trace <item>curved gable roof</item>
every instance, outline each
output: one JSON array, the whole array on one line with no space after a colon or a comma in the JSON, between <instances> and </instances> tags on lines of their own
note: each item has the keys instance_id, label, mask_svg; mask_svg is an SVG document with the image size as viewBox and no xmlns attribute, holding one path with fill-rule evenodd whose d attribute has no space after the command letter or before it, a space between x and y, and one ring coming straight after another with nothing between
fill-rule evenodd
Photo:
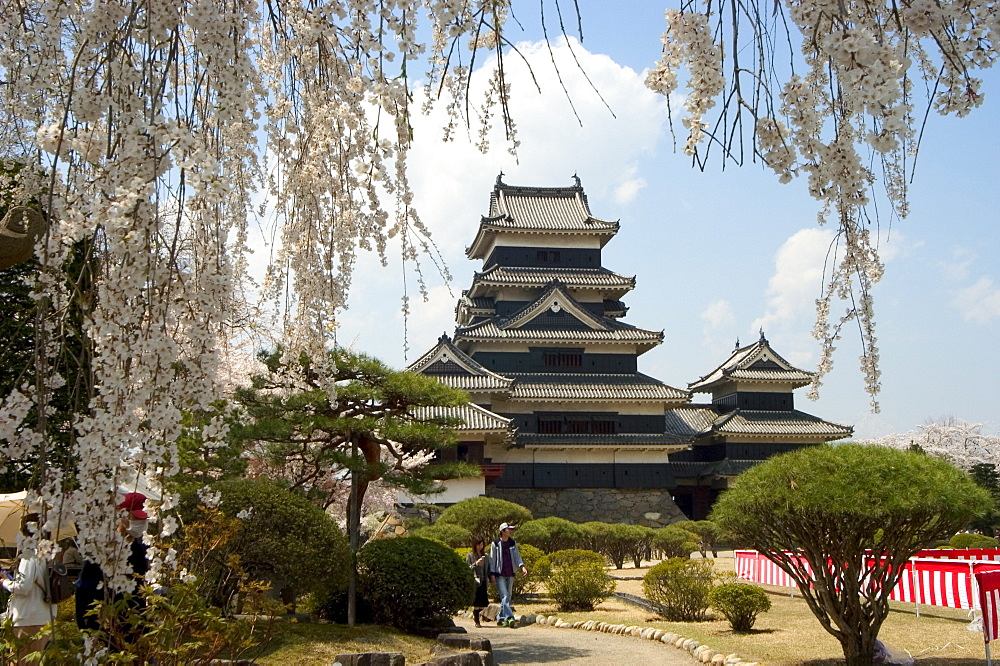
<instances>
[{"instance_id":1,"label":"curved gable roof","mask_svg":"<svg viewBox=\"0 0 1000 666\"><path fill-rule=\"evenodd\" d=\"M741 380L749 382L791 384L792 388L797 388L810 383L815 374L795 367L774 351L761 331L760 339L753 344L741 348L737 347L729 358L711 372L688 385L688 389L694 392L710 392L726 384L731 384Z\"/></svg>"},{"instance_id":2,"label":"curved gable roof","mask_svg":"<svg viewBox=\"0 0 1000 666\"><path fill-rule=\"evenodd\" d=\"M482 390L508 390L512 382L512 379L490 371L455 346L450 337L445 334L439 338L437 345L423 355L408 367L408 371L434 376L449 386L469 391Z\"/></svg>"},{"instance_id":3,"label":"curved gable roof","mask_svg":"<svg viewBox=\"0 0 1000 666\"><path fill-rule=\"evenodd\" d=\"M575 185L568 187L531 187L511 186L503 183L500 175L491 194L489 215L483 217L475 239L466 252L470 259L484 258L489 239L502 232L518 233L575 234L595 235L601 237L602 246L618 232L619 223L594 217L590 211L588 201L579 179L575 177Z\"/></svg>"},{"instance_id":4,"label":"curved gable roof","mask_svg":"<svg viewBox=\"0 0 1000 666\"><path fill-rule=\"evenodd\" d=\"M563 312L573 317L584 326L593 330L609 330L609 325L602 319L594 315L580 304L567 290L565 284L558 280L552 280L539 298L525 307L520 311L508 317L501 327L505 329L519 328L531 322L547 312Z\"/></svg>"}]
</instances>

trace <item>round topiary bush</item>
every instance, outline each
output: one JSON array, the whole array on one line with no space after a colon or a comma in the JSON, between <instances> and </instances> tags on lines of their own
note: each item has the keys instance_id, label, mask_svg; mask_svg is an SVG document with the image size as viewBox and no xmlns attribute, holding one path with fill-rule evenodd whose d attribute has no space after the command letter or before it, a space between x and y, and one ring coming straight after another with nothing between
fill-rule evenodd
<instances>
[{"instance_id":1,"label":"round topiary bush","mask_svg":"<svg viewBox=\"0 0 1000 666\"><path fill-rule=\"evenodd\" d=\"M739 582L720 584L710 590L708 597L709 605L724 615L729 622L734 632L747 632L751 630L759 613L765 612L771 608L771 602L765 591L755 585Z\"/></svg>"},{"instance_id":2,"label":"round topiary bush","mask_svg":"<svg viewBox=\"0 0 1000 666\"><path fill-rule=\"evenodd\" d=\"M593 551L581 549L567 549L554 552L539 559L534 570L538 577L543 580L547 579L551 574L554 567L562 567L581 562L596 564L602 567L606 564L605 556Z\"/></svg>"},{"instance_id":3,"label":"round topiary bush","mask_svg":"<svg viewBox=\"0 0 1000 666\"><path fill-rule=\"evenodd\" d=\"M208 590L206 594L213 604L224 606L232 600L237 591L238 577L234 574L237 570L249 580L269 582L275 590L289 597L299 594L310 593L320 596L346 588L349 562L348 540L330 516L307 499L271 481L248 479L236 479L216 483L211 486L221 494L219 509L227 517L239 519L228 539L204 561L204 570L197 572ZM192 492L185 496L188 507L196 505L197 499ZM191 509L186 525L190 526L196 519Z\"/></svg>"},{"instance_id":4,"label":"round topiary bush","mask_svg":"<svg viewBox=\"0 0 1000 666\"><path fill-rule=\"evenodd\" d=\"M1000 547L1000 542L995 538L973 533L961 533L953 535L950 539L949 544L952 548L960 549L988 549Z\"/></svg>"},{"instance_id":5,"label":"round topiary bush","mask_svg":"<svg viewBox=\"0 0 1000 666\"><path fill-rule=\"evenodd\" d=\"M409 536L418 536L422 538L437 540L447 545L452 548L459 548L463 546L467 546L470 542L470 531L461 526L451 523L439 523L422 527L412 531Z\"/></svg>"},{"instance_id":6,"label":"round topiary bush","mask_svg":"<svg viewBox=\"0 0 1000 666\"><path fill-rule=\"evenodd\" d=\"M536 566L545 577L545 582L550 595L561 611L590 611L599 603L613 594L615 590L615 583L606 572L604 557L591 551L574 549L555 552L541 559Z\"/></svg>"},{"instance_id":7,"label":"round topiary bush","mask_svg":"<svg viewBox=\"0 0 1000 666\"><path fill-rule=\"evenodd\" d=\"M679 557L683 558L689 557L691 553L699 548L699 536L677 525L670 525L662 528L655 529L650 545L652 549L662 554L664 558Z\"/></svg>"},{"instance_id":8,"label":"round topiary bush","mask_svg":"<svg viewBox=\"0 0 1000 666\"><path fill-rule=\"evenodd\" d=\"M461 501L449 507L442 512L435 524L451 523L459 525L467 529L472 535L482 537L488 542L497 538L499 525L505 522L519 526L532 518L531 512L523 506L502 499L486 497L473 497Z\"/></svg>"},{"instance_id":9,"label":"round topiary bush","mask_svg":"<svg viewBox=\"0 0 1000 666\"><path fill-rule=\"evenodd\" d=\"M653 603L658 613L667 621L700 621L704 619L708 606L708 597L713 581L714 567L710 561L679 558L671 558L661 562L650 569L643 579L644 596Z\"/></svg>"},{"instance_id":10,"label":"round topiary bush","mask_svg":"<svg viewBox=\"0 0 1000 666\"><path fill-rule=\"evenodd\" d=\"M371 607L374 620L378 623L387 624L409 632L448 618L467 606L474 593L474 580L471 570L455 551L437 541L411 536L402 538L370 541L358 552L358 591Z\"/></svg>"}]
</instances>

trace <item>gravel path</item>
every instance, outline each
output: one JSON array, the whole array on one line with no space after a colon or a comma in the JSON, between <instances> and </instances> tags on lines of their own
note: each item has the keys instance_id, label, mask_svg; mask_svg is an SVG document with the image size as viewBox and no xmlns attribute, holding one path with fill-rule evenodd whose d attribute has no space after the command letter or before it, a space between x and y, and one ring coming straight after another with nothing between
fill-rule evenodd
<instances>
[{"instance_id":1,"label":"gravel path","mask_svg":"<svg viewBox=\"0 0 1000 666\"><path fill-rule=\"evenodd\" d=\"M468 618L455 618L455 623L465 628L471 636L486 638L491 641L494 658L498 665L519 664L527 666L544 666L552 664L606 664L610 665L631 664L655 664L665 666L690 666L697 663L688 652L654 641L577 629L557 628L534 624L517 628L501 628L493 624L485 625L480 629L475 628L474 622Z\"/></svg>"}]
</instances>

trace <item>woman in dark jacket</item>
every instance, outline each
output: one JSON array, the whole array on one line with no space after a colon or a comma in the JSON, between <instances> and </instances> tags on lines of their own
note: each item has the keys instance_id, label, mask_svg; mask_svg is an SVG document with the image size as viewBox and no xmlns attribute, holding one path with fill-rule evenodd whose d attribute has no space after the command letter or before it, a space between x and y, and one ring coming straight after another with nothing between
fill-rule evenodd
<instances>
[{"instance_id":1,"label":"woman in dark jacket","mask_svg":"<svg viewBox=\"0 0 1000 666\"><path fill-rule=\"evenodd\" d=\"M485 541L480 537L472 537L472 550L466 557L466 561L472 570L476 583L473 607L474 618L476 627L481 627L480 617L482 610L488 606L489 559L485 551Z\"/></svg>"}]
</instances>

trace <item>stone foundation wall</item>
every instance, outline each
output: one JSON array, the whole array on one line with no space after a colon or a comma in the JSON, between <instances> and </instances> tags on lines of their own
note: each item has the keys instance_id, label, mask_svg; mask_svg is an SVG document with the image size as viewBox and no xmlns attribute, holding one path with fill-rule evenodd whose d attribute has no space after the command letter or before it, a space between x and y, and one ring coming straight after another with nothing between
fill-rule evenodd
<instances>
[{"instance_id":1,"label":"stone foundation wall","mask_svg":"<svg viewBox=\"0 0 1000 666\"><path fill-rule=\"evenodd\" d=\"M674 502L669 491L645 489L614 489L608 488L586 489L577 488L556 489L490 488L486 491L488 496L511 501L529 509L535 519L556 516L578 523L593 521L636 524L652 527L662 527L677 521L687 519Z\"/></svg>"}]
</instances>

